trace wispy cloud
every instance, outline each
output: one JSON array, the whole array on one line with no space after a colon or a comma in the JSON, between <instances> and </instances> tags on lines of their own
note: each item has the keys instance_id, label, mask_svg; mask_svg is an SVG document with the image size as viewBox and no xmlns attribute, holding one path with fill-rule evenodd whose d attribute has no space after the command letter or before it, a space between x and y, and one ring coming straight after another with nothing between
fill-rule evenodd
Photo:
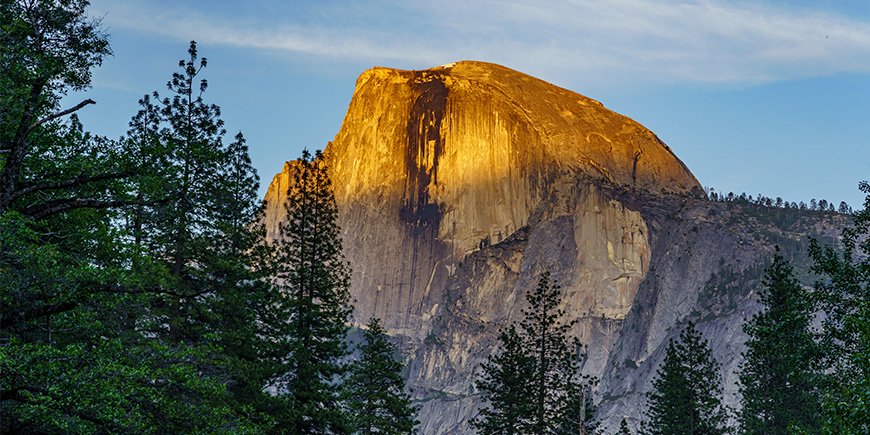
<instances>
[{"instance_id":1,"label":"wispy cloud","mask_svg":"<svg viewBox=\"0 0 870 435\"><path fill-rule=\"evenodd\" d=\"M178 3L161 6L121 3L95 4L95 12L109 11L106 20L109 25L179 39L195 38L203 42L288 52L324 58L421 68L460 59L486 59L549 78L609 82L683 81L744 84L851 72L870 73L870 23L836 13L721 0L666 2L650 0L582 0L568 1L486 0L482 1L450 0L436 2L376 1L364 5L325 1L306 7L285 7L262 0L244 11L225 9L212 5L207 13Z\"/></svg>"}]
</instances>

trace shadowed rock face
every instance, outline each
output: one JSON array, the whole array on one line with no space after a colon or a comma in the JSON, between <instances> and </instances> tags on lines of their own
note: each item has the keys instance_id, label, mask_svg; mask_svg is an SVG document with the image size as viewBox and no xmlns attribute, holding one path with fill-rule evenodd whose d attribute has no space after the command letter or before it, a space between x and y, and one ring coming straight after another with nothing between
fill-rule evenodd
<instances>
[{"instance_id":1,"label":"shadowed rock face","mask_svg":"<svg viewBox=\"0 0 870 435\"><path fill-rule=\"evenodd\" d=\"M722 222L725 214L739 221L743 212L705 201L699 183L670 149L645 127L583 96L498 65L478 62L461 62L419 72L374 67L361 75L341 130L326 148L325 157L334 186L345 253L353 269L351 294L356 301L355 324L376 315L410 359L409 387L421 404L422 429L427 433L463 432L480 405L473 387L474 370L493 349L498 329L517 318L524 303L524 292L535 285L539 274L548 269L564 289L562 305L569 315L580 319L575 333L589 346L589 359L583 371L603 379L597 391L606 425L618 425L624 414L634 419L667 340L680 332L675 323L692 318L722 346L714 351L729 370L725 380L731 382L742 337L738 328L744 314L757 305L749 295L771 243ZM278 237L277 224L286 216L283 208L295 163L289 161L268 187L266 221L270 237ZM763 228L790 241L802 231L830 234L832 226L817 225L811 217L798 217L787 230L775 222ZM706 299L725 274L744 277L723 309Z\"/></svg>"}]
</instances>

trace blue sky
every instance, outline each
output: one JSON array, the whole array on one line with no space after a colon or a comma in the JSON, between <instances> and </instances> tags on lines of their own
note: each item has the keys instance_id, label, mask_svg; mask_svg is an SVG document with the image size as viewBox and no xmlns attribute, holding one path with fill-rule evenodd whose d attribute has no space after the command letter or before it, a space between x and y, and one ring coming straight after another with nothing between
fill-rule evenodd
<instances>
[{"instance_id":1,"label":"blue sky","mask_svg":"<svg viewBox=\"0 0 870 435\"><path fill-rule=\"evenodd\" d=\"M703 185L726 191L758 193L795 201L824 198L857 206L863 201L856 183L870 178L870 2L865 0L779 1L544 0L312 1L249 0L244 2L192 0L154 1L92 0L91 15L103 17L115 53L94 74L94 87L84 94L98 102L79 113L86 126L98 134L120 137L137 108L137 98L153 90L162 90L192 38L198 41L201 54L209 59L207 99L221 106L229 132L244 131L264 188L286 160L297 157L303 147L321 148L338 132L359 73L374 65L420 69L464 59L497 62L591 97L647 126L674 149ZM70 103L84 95L70 95Z\"/></svg>"}]
</instances>

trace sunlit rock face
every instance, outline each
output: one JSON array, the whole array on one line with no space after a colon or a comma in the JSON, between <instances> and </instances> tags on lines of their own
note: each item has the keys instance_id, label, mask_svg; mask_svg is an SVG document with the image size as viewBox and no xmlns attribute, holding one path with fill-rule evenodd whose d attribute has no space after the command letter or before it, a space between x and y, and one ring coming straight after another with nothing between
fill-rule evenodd
<instances>
[{"instance_id":1,"label":"sunlit rock face","mask_svg":"<svg viewBox=\"0 0 870 435\"><path fill-rule=\"evenodd\" d=\"M519 317L527 290L534 287L541 272L548 270L564 289L562 305L569 317L579 319L575 333L588 345L589 357L583 371L603 379L596 392L606 427L617 426L625 414L635 424L643 398L667 340L679 333L676 322L697 318L701 331L713 331L720 347L713 350L726 366L726 380L732 380L741 341L739 322L758 305L749 296L769 244L742 242L747 235L723 224L723 214L739 220L741 213L704 200L698 181L662 141L637 122L604 108L602 103L496 64L463 62L421 71L374 68L360 75L344 124L324 153L335 190L345 255L351 264L356 325L378 316L410 360L409 387L420 406L423 433L463 433L480 405L473 384L476 368L494 348L498 329ZM268 187L266 223L270 237L276 238L295 164L289 161ZM745 277L725 309L703 296L725 274Z\"/></svg>"},{"instance_id":2,"label":"sunlit rock face","mask_svg":"<svg viewBox=\"0 0 870 435\"><path fill-rule=\"evenodd\" d=\"M359 319L378 315L393 332L422 340L428 332L420 329L442 301L444 284L460 260L483 245L497 244L527 224L533 212L556 195L563 196L563 208L550 214L566 214L579 223L572 234L578 241L576 257L578 274L571 283L596 289L583 295L578 306L592 313L624 317L650 256L641 218L628 214L611 212L614 206L592 194L581 195L573 191L598 182L659 192L688 193L700 187L692 175L656 136L634 121L610 111L594 100L498 65L476 62L464 62L424 71L402 71L380 67L361 74L343 126L326 151L340 211L346 253L354 268L354 291ZM284 172L275 178L267 196L270 232L276 236L275 223L283 217L282 202L293 166L289 163Z\"/></svg>"}]
</instances>

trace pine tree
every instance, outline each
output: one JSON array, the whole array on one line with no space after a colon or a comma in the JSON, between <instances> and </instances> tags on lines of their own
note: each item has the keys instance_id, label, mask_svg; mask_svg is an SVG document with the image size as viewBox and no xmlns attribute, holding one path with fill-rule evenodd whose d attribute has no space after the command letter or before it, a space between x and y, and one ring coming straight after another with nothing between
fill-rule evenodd
<instances>
[{"instance_id":1,"label":"pine tree","mask_svg":"<svg viewBox=\"0 0 870 435\"><path fill-rule=\"evenodd\" d=\"M721 434L729 432L726 427L727 412L721 401L722 392L721 377L719 365L712 357L707 342L690 322L680 335L679 341L671 341L667 348L665 358L652 384L654 389L648 394L648 408L645 413L647 419L642 425L642 433L657 435L690 434Z\"/></svg>"},{"instance_id":2,"label":"pine tree","mask_svg":"<svg viewBox=\"0 0 870 435\"><path fill-rule=\"evenodd\" d=\"M258 197L259 178L252 164L244 136L240 131L228 145L224 143L225 132L219 106L205 102L207 81L200 78L208 62L199 56L196 42L190 41L187 58L179 62L180 71L175 72L167 85L171 97L161 98L157 91L140 99L141 109L131 122L127 141L137 162L148 170L133 186L137 198L146 200L145 204L131 208L128 213L129 228L136 252L146 256L133 263L138 269L142 261L151 263L147 270L157 291L150 292L146 313L147 327L174 349L198 348L207 350L195 364L200 371L227 379L230 406L268 427L272 421L264 414L274 411L275 403L262 389L275 374L279 355L277 340L263 331L274 331L279 320L267 312L278 302L278 293L267 278L272 271L266 266L270 255L261 216L262 207Z\"/></svg>"},{"instance_id":3,"label":"pine tree","mask_svg":"<svg viewBox=\"0 0 870 435\"><path fill-rule=\"evenodd\" d=\"M576 338L570 339L568 335L576 320L564 321L565 313L558 307L561 297L561 289L559 285L551 281L549 271L541 275L537 288L525 296L530 306L523 310L523 318L520 323L521 334L530 350L533 364L528 385L533 407L531 429L534 433L545 434L553 431L574 433L586 431L586 425L590 420L586 414L587 395L588 391L584 384L589 380L579 375L580 355L581 346Z\"/></svg>"},{"instance_id":4,"label":"pine tree","mask_svg":"<svg viewBox=\"0 0 870 435\"><path fill-rule=\"evenodd\" d=\"M792 267L782 256L777 246L773 262L766 270L759 295L764 309L742 327L749 337L739 375L742 408L739 415L741 429L744 433L757 434L817 433L820 429L819 419L820 413L816 384L818 374L815 368L817 363L816 346L810 329L811 315L811 304L808 295L795 278Z\"/></svg>"},{"instance_id":5,"label":"pine tree","mask_svg":"<svg viewBox=\"0 0 870 435\"><path fill-rule=\"evenodd\" d=\"M483 366L483 375L478 384L484 398L489 401L489 408L482 410L474 425L481 433L502 433L516 429L524 433L589 433L595 426L590 387L593 380L580 374L580 364L585 356L577 339L568 336L576 321L564 321L565 313L558 308L562 289L551 281L549 272L544 272L536 289L525 294L530 307L525 308L517 331L513 325L500 334L501 352L493 355Z\"/></svg>"},{"instance_id":6,"label":"pine tree","mask_svg":"<svg viewBox=\"0 0 870 435\"><path fill-rule=\"evenodd\" d=\"M823 425L826 433L861 434L870 432L870 349L870 272L870 185L866 181L859 184L860 190L866 194L863 209L853 213L853 224L842 231L842 253L830 247L823 247L815 240L811 240L809 253L813 261L812 271L822 276L815 286L816 309L821 310L826 314L820 342L825 374L823 378Z\"/></svg>"},{"instance_id":7,"label":"pine tree","mask_svg":"<svg viewBox=\"0 0 870 435\"><path fill-rule=\"evenodd\" d=\"M503 434L522 433L528 426L528 418L532 413L531 401L526 398L528 391L527 385L529 374L533 372L533 359L522 338L517 332L515 325L511 325L499 333L499 349L490 355L486 362L481 365L482 374L475 384L487 406L481 409L479 414L472 422L472 427L480 434Z\"/></svg>"},{"instance_id":8,"label":"pine tree","mask_svg":"<svg viewBox=\"0 0 870 435\"><path fill-rule=\"evenodd\" d=\"M619 435L631 435L631 432L629 428L625 417L623 417L620 424L619 429L617 433Z\"/></svg>"},{"instance_id":9,"label":"pine tree","mask_svg":"<svg viewBox=\"0 0 870 435\"><path fill-rule=\"evenodd\" d=\"M204 272L209 276L214 290L200 307L207 342L214 343L219 349L219 366L228 379L227 386L233 402L241 412L246 406L259 412L257 419L268 427L272 419L263 418L265 413L274 412L275 402L269 394L263 392L263 388L279 369L282 346L272 333L280 328L283 320L275 318L271 310L280 300L280 294L267 278L272 271L268 266L271 249L265 238L266 232L262 217L263 210L258 193L259 179L252 165L244 137L240 131L226 150L222 172L214 183L216 196L221 207L215 210L215 233L209 241L213 261L203 263Z\"/></svg>"},{"instance_id":10,"label":"pine tree","mask_svg":"<svg viewBox=\"0 0 870 435\"><path fill-rule=\"evenodd\" d=\"M174 72L167 86L171 96L160 99L160 110L163 123L159 135L166 157L160 167L165 200L155 211L155 217L159 222L152 245L157 255L166 259L173 291L162 296L155 305L164 308L156 319L155 327L162 329L172 344L194 344L203 342L207 327L200 317L205 300L213 296L219 284L207 270L215 263L228 260L214 243L226 237L224 223L237 217L225 215L227 195L216 194L217 188L226 178L228 151L222 139L225 133L219 107L205 102L203 95L207 88L207 81L199 77L207 64L206 58L199 57L196 43L192 40L188 49L188 58L179 61L180 71Z\"/></svg>"},{"instance_id":11,"label":"pine tree","mask_svg":"<svg viewBox=\"0 0 870 435\"><path fill-rule=\"evenodd\" d=\"M284 429L302 433L336 433L348 431L348 423L339 406L339 387L334 380L344 375L346 367L339 361L347 355L346 342L347 325L351 309L349 305L349 267L342 254L339 230L336 222L337 212L331 184L324 159L318 151L313 159L306 149L296 162L294 180L288 192L286 220L280 225L281 236L277 243L275 283L285 297L278 308L286 320L285 331L287 353L284 364L285 373L276 379L275 384L289 402L290 413L281 417Z\"/></svg>"},{"instance_id":12,"label":"pine tree","mask_svg":"<svg viewBox=\"0 0 870 435\"><path fill-rule=\"evenodd\" d=\"M411 434L418 423L415 418L416 410L404 388L404 382L401 376L403 364L394 358L395 348L387 341L387 337L377 318L371 318L364 332L364 343L357 348L361 353L360 359L351 364L348 378L343 382L344 398L351 418L354 432L367 435L376 433L391 434Z\"/></svg>"}]
</instances>

